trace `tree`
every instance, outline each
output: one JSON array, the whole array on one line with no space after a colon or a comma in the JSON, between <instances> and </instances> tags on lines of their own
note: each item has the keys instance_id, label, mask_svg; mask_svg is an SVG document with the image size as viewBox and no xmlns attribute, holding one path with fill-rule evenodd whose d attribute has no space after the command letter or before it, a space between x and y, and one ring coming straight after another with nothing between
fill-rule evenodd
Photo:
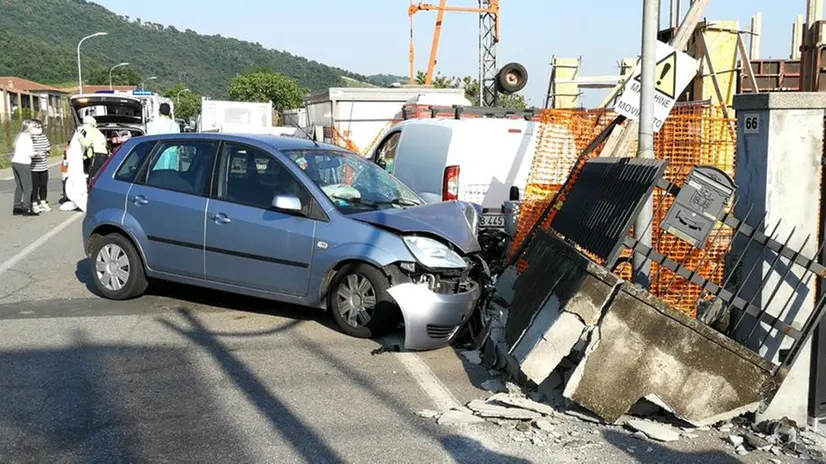
<instances>
[{"instance_id":1,"label":"tree","mask_svg":"<svg viewBox=\"0 0 826 464\"><path fill-rule=\"evenodd\" d=\"M139 85L142 80L142 76L132 68L127 66L114 69L112 73L112 81L113 85ZM105 68L97 66L84 73L84 81L90 85L109 85L109 68Z\"/></svg>"},{"instance_id":2,"label":"tree","mask_svg":"<svg viewBox=\"0 0 826 464\"><path fill-rule=\"evenodd\" d=\"M174 111L176 118L181 118L186 120L197 117L201 110L201 96L191 91L184 92L185 86L180 83L175 86L163 92L162 95L175 101L175 109Z\"/></svg>"},{"instance_id":3,"label":"tree","mask_svg":"<svg viewBox=\"0 0 826 464\"><path fill-rule=\"evenodd\" d=\"M446 77L438 73L433 77L432 84L433 88L464 88L465 92L465 96L473 105L478 105L480 88L478 79L468 76L462 78L454 77ZM498 107L522 110L528 107L523 95L518 94L509 94L511 95L500 94ZM424 85L426 81L426 74L422 71L418 71L415 82L419 85Z\"/></svg>"},{"instance_id":4,"label":"tree","mask_svg":"<svg viewBox=\"0 0 826 464\"><path fill-rule=\"evenodd\" d=\"M272 102L275 110L280 112L287 109L297 108L302 105L304 96L308 93L307 89L300 87L297 80L292 79L278 73L256 70L242 74L236 75L229 84L228 92L231 100L253 102Z\"/></svg>"}]
</instances>

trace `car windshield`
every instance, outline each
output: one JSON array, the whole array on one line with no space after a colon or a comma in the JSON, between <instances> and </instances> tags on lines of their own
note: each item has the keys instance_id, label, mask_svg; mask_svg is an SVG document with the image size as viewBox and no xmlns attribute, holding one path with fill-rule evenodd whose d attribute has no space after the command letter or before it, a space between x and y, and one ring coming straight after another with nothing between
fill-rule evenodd
<instances>
[{"instance_id":1,"label":"car windshield","mask_svg":"<svg viewBox=\"0 0 826 464\"><path fill-rule=\"evenodd\" d=\"M424 204L423 200L411 190L391 175L373 163L349 152L321 149L284 150L284 152L291 160L296 163L341 211L348 214L360 211L390 208L402 208Z\"/></svg>"}]
</instances>

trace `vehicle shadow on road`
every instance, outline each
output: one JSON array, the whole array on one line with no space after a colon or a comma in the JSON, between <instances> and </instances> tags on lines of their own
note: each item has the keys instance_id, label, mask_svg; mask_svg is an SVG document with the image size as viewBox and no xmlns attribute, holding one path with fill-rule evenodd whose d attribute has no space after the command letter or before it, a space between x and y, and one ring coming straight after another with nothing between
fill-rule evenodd
<instances>
[{"instance_id":1,"label":"vehicle shadow on road","mask_svg":"<svg viewBox=\"0 0 826 464\"><path fill-rule=\"evenodd\" d=\"M641 440L628 434L610 430L604 430L603 436L609 444L626 453L641 464L682 463L690 463L729 464L742 463L742 461L721 451L686 452L670 449L660 444L650 441Z\"/></svg>"},{"instance_id":2,"label":"vehicle shadow on road","mask_svg":"<svg viewBox=\"0 0 826 464\"><path fill-rule=\"evenodd\" d=\"M182 303L178 307L191 310L206 308L219 309L282 317L300 321L312 321L337 331L335 324L328 315L322 310L220 291L163 281L151 280L150 285L145 295L139 298L168 298ZM89 292L99 297L104 298L94 285L88 258L84 258L77 263L75 275L77 279L85 285Z\"/></svg>"}]
</instances>

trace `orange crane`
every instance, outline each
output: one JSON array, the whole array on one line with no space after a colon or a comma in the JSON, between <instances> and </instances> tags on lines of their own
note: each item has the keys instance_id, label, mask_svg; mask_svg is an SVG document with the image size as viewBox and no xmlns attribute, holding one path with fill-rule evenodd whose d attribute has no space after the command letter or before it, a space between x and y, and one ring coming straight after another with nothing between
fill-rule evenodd
<instances>
[{"instance_id":1,"label":"orange crane","mask_svg":"<svg viewBox=\"0 0 826 464\"><path fill-rule=\"evenodd\" d=\"M492 35L493 45L499 42L499 0L490 0L480 1L478 8L470 7L453 7L447 6L447 0L440 0L439 5L423 3L415 3L411 0L408 12L410 20L410 48L409 52L410 68L410 85L415 85L415 53L413 27L414 21L414 15L420 11L437 11L437 16L430 56L426 76L426 85L431 85L435 68L443 20L445 12L453 12L476 13L480 14L480 25L484 17L493 18L493 31L480 31L481 37ZM481 49L483 43L480 38L480 55L484 53Z\"/></svg>"}]
</instances>

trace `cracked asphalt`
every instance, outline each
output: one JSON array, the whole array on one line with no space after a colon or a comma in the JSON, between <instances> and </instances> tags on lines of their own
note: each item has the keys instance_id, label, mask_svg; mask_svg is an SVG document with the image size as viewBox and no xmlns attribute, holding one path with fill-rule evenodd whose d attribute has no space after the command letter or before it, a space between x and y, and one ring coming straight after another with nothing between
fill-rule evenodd
<instances>
[{"instance_id":1,"label":"cracked asphalt","mask_svg":"<svg viewBox=\"0 0 826 464\"><path fill-rule=\"evenodd\" d=\"M122 303L99 298L90 286L88 268L82 250L79 218L34 250L30 245L78 213L59 212L56 205L60 192L59 172L52 168L50 186L53 211L36 218L11 217L13 181L0 180L0 254L0 452L3 462L109 463L114 462L314 462L464 462L469 463L578 462L740 462L718 439L670 445L641 442L620 427L599 427L574 420L559 427L565 439L544 447L513 438L511 428L491 423L447 428L414 413L490 396L479 385L490 376L483 367L469 364L451 348L424 353L389 353L370 355L382 343L398 343L400 334L381 341L353 339L336 331L325 314L304 308L187 287L163 284L154 285L147 296ZM742 462L766 462L745 457Z\"/></svg>"}]
</instances>

